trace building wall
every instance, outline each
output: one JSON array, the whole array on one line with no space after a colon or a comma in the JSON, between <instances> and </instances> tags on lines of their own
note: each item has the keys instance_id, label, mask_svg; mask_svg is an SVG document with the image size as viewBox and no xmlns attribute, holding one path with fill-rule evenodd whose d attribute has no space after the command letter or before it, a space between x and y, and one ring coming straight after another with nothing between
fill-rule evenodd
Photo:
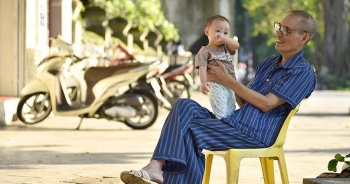
<instances>
[{"instance_id":1,"label":"building wall","mask_svg":"<svg viewBox=\"0 0 350 184\"><path fill-rule=\"evenodd\" d=\"M15 66L14 60L16 59L15 55L15 51L17 46L15 42L16 26L16 19L14 18L15 14L16 5L17 5L16 1L0 0L0 96L10 96L14 95L14 87L16 82L14 74Z\"/></svg>"},{"instance_id":2,"label":"building wall","mask_svg":"<svg viewBox=\"0 0 350 184\"><path fill-rule=\"evenodd\" d=\"M22 88L32 80L36 75L36 71L37 65L43 58L49 54L49 37L50 29L57 34L61 34L66 41L71 42L74 33L72 33L72 11L68 11L72 9L72 0L0 0L0 96L11 96L18 97ZM56 15L52 16L51 21L52 28L50 28L49 15L49 8L50 2L56 9ZM76 27L76 30L80 31L82 30Z\"/></svg>"},{"instance_id":3,"label":"building wall","mask_svg":"<svg viewBox=\"0 0 350 184\"><path fill-rule=\"evenodd\" d=\"M0 0L0 81L0 96L19 96L21 90L25 84L35 77L36 71L36 65L40 59L47 53L48 49L47 9L47 0L10 0L12 1L4 0Z\"/></svg>"},{"instance_id":4,"label":"building wall","mask_svg":"<svg viewBox=\"0 0 350 184\"><path fill-rule=\"evenodd\" d=\"M28 0L26 3L25 24L27 25L25 31L25 38L19 38L25 40L25 48L24 53L25 57L23 61L18 61L20 67L21 65L25 70L19 74L19 79L23 78L23 85L25 85L35 78L37 66L43 57L44 58L48 53L49 51L49 43L48 32L49 34L48 25L48 5L47 0ZM20 89L24 86L19 86Z\"/></svg>"}]
</instances>

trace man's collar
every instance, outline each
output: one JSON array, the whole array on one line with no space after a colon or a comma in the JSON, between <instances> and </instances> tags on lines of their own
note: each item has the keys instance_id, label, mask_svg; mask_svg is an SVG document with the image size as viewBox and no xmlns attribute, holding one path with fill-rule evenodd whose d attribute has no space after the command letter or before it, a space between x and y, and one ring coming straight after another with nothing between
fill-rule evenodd
<instances>
[{"instance_id":1,"label":"man's collar","mask_svg":"<svg viewBox=\"0 0 350 184\"><path fill-rule=\"evenodd\" d=\"M303 55L303 51L302 50L300 51L292 57L285 62L285 63L281 65L281 67L286 68L290 68L294 66L300 59ZM280 55L279 60L278 58L277 62L281 59L282 55ZM276 64L277 66L277 63Z\"/></svg>"}]
</instances>

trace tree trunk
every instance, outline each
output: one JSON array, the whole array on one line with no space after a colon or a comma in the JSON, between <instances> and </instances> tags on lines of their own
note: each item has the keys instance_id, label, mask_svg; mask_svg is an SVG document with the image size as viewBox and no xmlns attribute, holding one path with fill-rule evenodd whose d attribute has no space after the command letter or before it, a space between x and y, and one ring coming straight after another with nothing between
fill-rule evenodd
<instances>
[{"instance_id":1,"label":"tree trunk","mask_svg":"<svg viewBox=\"0 0 350 184\"><path fill-rule=\"evenodd\" d=\"M349 45L349 35L348 16L349 10L348 6L349 0L324 0L325 15L324 13L325 26L324 49L323 63L328 69L328 73L336 76L343 77L348 72L350 68L349 53L348 49Z\"/></svg>"}]
</instances>

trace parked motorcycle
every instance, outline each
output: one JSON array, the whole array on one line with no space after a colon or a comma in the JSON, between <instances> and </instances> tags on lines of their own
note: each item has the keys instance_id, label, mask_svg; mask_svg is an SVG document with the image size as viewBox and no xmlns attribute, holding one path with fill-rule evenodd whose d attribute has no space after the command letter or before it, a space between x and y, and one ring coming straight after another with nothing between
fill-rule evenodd
<instances>
[{"instance_id":1,"label":"parked motorcycle","mask_svg":"<svg viewBox=\"0 0 350 184\"><path fill-rule=\"evenodd\" d=\"M191 59L187 63L183 64L179 64L171 65L166 61L160 62L151 72L139 79L135 88L140 89L147 89L153 91L155 95L158 99L161 106L169 110L170 110L175 103L179 98L190 98L190 86L193 82L192 78L190 74L193 69L193 64ZM115 54L115 58L110 61L109 66L121 65L125 63L128 63L136 61L132 54L131 54L125 49L118 45L115 50L118 50L117 54Z\"/></svg>"},{"instance_id":2,"label":"parked motorcycle","mask_svg":"<svg viewBox=\"0 0 350 184\"><path fill-rule=\"evenodd\" d=\"M192 79L191 73L193 70L193 62L194 61L190 60L186 63L182 64L173 64L168 66L165 71L161 74L165 81L168 87L172 92L178 96L185 98L191 98L190 89L194 82L193 81L193 77Z\"/></svg>"},{"instance_id":3,"label":"parked motorcycle","mask_svg":"<svg viewBox=\"0 0 350 184\"><path fill-rule=\"evenodd\" d=\"M60 54L46 57L42 61L38 66L37 73L37 77L23 88L21 92L21 98L18 104L17 111L18 118L25 124L35 124L40 122L47 118L51 112L55 115L60 116L77 116L82 118L76 130L80 128L83 118L103 118L123 122L128 126L134 129L145 129L154 124L158 116L158 102L154 95L147 90L139 89L135 90L132 87L137 80L148 73L158 64L157 62L149 63L131 63L110 67L90 67L83 72L83 75L76 75L76 85L82 96L71 95L70 88L67 82L73 80L70 78L65 78L65 75L74 64L78 64L82 59L71 54L65 55Z\"/></svg>"},{"instance_id":4,"label":"parked motorcycle","mask_svg":"<svg viewBox=\"0 0 350 184\"><path fill-rule=\"evenodd\" d=\"M158 72L154 74L153 78L157 79L157 81L160 87L160 92L163 97L167 100L170 105L168 105L164 104L164 107L169 110L170 110L179 98L190 98L190 84L189 80L186 78L192 70L193 66L190 62L186 64L180 65L169 65L165 62L162 63L162 64L158 66Z\"/></svg>"}]
</instances>

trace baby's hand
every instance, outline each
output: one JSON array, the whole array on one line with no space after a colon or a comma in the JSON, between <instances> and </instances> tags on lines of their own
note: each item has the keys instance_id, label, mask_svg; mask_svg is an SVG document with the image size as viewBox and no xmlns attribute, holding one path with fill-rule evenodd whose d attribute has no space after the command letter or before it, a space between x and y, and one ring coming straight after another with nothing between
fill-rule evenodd
<instances>
[{"instance_id":1,"label":"baby's hand","mask_svg":"<svg viewBox=\"0 0 350 184\"><path fill-rule=\"evenodd\" d=\"M220 33L216 33L214 38L217 40L219 39L221 34Z\"/></svg>"},{"instance_id":2,"label":"baby's hand","mask_svg":"<svg viewBox=\"0 0 350 184\"><path fill-rule=\"evenodd\" d=\"M216 37L214 37L217 42L223 42L224 40L224 35L220 33L216 33L215 36Z\"/></svg>"},{"instance_id":3,"label":"baby's hand","mask_svg":"<svg viewBox=\"0 0 350 184\"><path fill-rule=\"evenodd\" d=\"M203 84L201 86L201 91L203 94L207 94L209 91L209 87L207 83Z\"/></svg>"}]
</instances>

